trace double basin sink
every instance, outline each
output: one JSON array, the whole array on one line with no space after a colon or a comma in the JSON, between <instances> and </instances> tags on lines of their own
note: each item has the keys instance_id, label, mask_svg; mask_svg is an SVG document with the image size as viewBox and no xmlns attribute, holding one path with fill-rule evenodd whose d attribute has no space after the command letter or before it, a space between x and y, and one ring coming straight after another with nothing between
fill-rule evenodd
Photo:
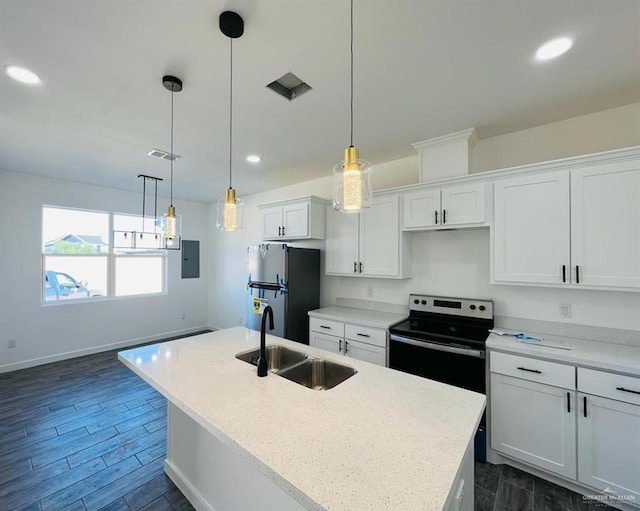
<instances>
[{"instance_id":1,"label":"double basin sink","mask_svg":"<svg viewBox=\"0 0 640 511\"><path fill-rule=\"evenodd\" d=\"M267 345L266 350L266 358L268 371L277 375L314 390L328 390L336 386L358 372L354 368L327 360L308 356L307 354L278 345ZM256 366L260 353L259 348L249 351L238 353L235 358Z\"/></svg>"}]
</instances>

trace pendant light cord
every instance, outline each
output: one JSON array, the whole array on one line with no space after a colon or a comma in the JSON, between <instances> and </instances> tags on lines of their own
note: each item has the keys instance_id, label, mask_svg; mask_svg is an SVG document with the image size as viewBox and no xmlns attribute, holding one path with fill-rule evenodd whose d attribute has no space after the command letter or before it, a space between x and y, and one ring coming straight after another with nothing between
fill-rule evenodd
<instances>
[{"instance_id":1,"label":"pendant light cord","mask_svg":"<svg viewBox=\"0 0 640 511\"><path fill-rule=\"evenodd\" d=\"M233 38L230 37L230 92L229 115L229 188L232 189L232 136L233 102Z\"/></svg>"},{"instance_id":2,"label":"pendant light cord","mask_svg":"<svg viewBox=\"0 0 640 511\"><path fill-rule=\"evenodd\" d=\"M350 111L351 116L350 135L350 146L354 147L353 146L353 106L354 88L353 55L353 36L354 32L353 25L353 0L351 0L350 5L351 12L350 13L350 64L351 70Z\"/></svg>"},{"instance_id":3,"label":"pendant light cord","mask_svg":"<svg viewBox=\"0 0 640 511\"><path fill-rule=\"evenodd\" d=\"M171 94L171 127L170 150L171 154L170 165L170 203L173 207L173 164L175 156L174 155L174 99L174 91L175 85L172 85Z\"/></svg>"}]
</instances>

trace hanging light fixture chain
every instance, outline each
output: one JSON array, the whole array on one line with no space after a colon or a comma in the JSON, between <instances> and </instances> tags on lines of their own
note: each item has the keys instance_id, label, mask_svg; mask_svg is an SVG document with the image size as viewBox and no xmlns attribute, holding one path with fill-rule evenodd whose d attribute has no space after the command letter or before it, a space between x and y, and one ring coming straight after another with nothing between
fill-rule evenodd
<instances>
[{"instance_id":1,"label":"hanging light fixture chain","mask_svg":"<svg viewBox=\"0 0 640 511\"><path fill-rule=\"evenodd\" d=\"M351 119L350 124L350 146L353 146L353 108L354 86L354 80L353 47L353 36L354 32L353 25L353 0L351 0L350 5L350 71L351 75L350 86L351 86L350 93L350 115Z\"/></svg>"},{"instance_id":2,"label":"hanging light fixture chain","mask_svg":"<svg viewBox=\"0 0 640 511\"><path fill-rule=\"evenodd\" d=\"M232 188L232 140L233 106L233 38L229 38L230 42L230 92L229 115L229 188Z\"/></svg>"}]
</instances>

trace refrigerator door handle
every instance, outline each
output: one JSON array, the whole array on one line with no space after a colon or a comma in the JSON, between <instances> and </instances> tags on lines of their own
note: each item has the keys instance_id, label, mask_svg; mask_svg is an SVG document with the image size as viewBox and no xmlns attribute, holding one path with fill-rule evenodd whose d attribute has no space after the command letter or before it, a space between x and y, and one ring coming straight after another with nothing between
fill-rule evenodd
<instances>
[{"instance_id":1,"label":"refrigerator door handle","mask_svg":"<svg viewBox=\"0 0 640 511\"><path fill-rule=\"evenodd\" d=\"M263 289L275 291L281 290L283 286L279 284L275 283L259 282L250 282L249 285L250 288L259 289Z\"/></svg>"}]
</instances>

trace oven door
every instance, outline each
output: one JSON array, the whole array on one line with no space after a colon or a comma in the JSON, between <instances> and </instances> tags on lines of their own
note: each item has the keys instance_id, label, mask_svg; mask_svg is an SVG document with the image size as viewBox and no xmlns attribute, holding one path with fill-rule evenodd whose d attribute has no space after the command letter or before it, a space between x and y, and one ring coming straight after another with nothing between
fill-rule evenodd
<instances>
[{"instance_id":1,"label":"oven door","mask_svg":"<svg viewBox=\"0 0 640 511\"><path fill-rule=\"evenodd\" d=\"M389 348L389 367L398 370L466 389L484 394L486 393L485 380L485 351L427 341L391 334Z\"/></svg>"}]
</instances>

